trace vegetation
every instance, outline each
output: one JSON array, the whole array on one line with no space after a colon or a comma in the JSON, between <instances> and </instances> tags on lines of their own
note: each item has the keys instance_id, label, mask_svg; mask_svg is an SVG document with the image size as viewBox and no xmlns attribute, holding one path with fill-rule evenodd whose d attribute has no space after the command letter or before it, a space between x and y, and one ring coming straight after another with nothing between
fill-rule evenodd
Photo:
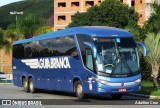
<instances>
[{"instance_id":1,"label":"vegetation","mask_svg":"<svg viewBox=\"0 0 160 108\"><path fill-rule=\"evenodd\" d=\"M20 12L18 11L22 11L25 13L22 15L18 15L18 19L21 18L25 18L29 14L33 14L38 17L41 17L49 20L47 20L48 25L53 25L53 17L51 22L51 17L55 14L53 12L54 7L53 6L55 5L53 5L54 0L24 0L22 1L21 1L13 3L0 7L0 27L3 29L7 29L7 28L11 23L15 23L16 21L15 15L10 15L10 12L16 11Z\"/></svg>"},{"instance_id":2,"label":"vegetation","mask_svg":"<svg viewBox=\"0 0 160 108\"><path fill-rule=\"evenodd\" d=\"M0 27L0 49L5 49L7 53L9 53L11 48L11 45L9 41L7 40L5 34L4 36L4 32Z\"/></svg>"},{"instance_id":3,"label":"vegetation","mask_svg":"<svg viewBox=\"0 0 160 108\"><path fill-rule=\"evenodd\" d=\"M116 27L128 30L129 31L134 35L136 40L139 41L144 40L145 36L145 34L144 29L140 27L137 23L137 22L139 18L137 11L136 13L133 7L128 7L130 6L126 5L118 0L107 0L103 2L98 6L94 6L88 9L87 12L81 13L78 12L73 16L72 21L68 26L70 29L70 27L83 26L109 26Z\"/></svg>"},{"instance_id":4,"label":"vegetation","mask_svg":"<svg viewBox=\"0 0 160 108\"><path fill-rule=\"evenodd\" d=\"M16 24L12 24L8 26L7 30L5 31L1 29L0 30L0 49L5 49L6 51L6 52L10 53L12 44L13 44L13 41L26 38L24 39L30 38L36 35L38 35L49 32L53 31L53 27L51 26L46 26L46 22L44 18L41 18L36 16L32 14L29 15L25 18L19 19Z\"/></svg>"},{"instance_id":5,"label":"vegetation","mask_svg":"<svg viewBox=\"0 0 160 108\"><path fill-rule=\"evenodd\" d=\"M50 26L44 26L39 28L35 31L35 35L37 35L44 34L49 32L54 31L54 27Z\"/></svg>"},{"instance_id":6,"label":"vegetation","mask_svg":"<svg viewBox=\"0 0 160 108\"><path fill-rule=\"evenodd\" d=\"M153 4L154 9L154 13L152 15L149 19L150 20L146 21L146 23L144 27L146 31L147 32L151 32L157 34L160 30L160 19L159 21L160 17L160 5L159 5L155 3L156 4Z\"/></svg>"},{"instance_id":7,"label":"vegetation","mask_svg":"<svg viewBox=\"0 0 160 108\"><path fill-rule=\"evenodd\" d=\"M21 39L25 36L24 35L21 31L21 29L18 25L16 28L16 24L13 24L9 25L5 33L5 37L8 38L11 42L12 45L13 41L20 39Z\"/></svg>"},{"instance_id":8,"label":"vegetation","mask_svg":"<svg viewBox=\"0 0 160 108\"><path fill-rule=\"evenodd\" d=\"M155 3L153 5L154 13L152 13L151 17L148 19L143 27L145 34L146 37L145 42L148 47L149 53L147 59L142 61L143 63L142 67L144 72L143 74L144 78L146 76L148 76L148 79L145 79L148 80L151 78L152 78L154 87L157 88L158 84L159 85L157 81L157 77L159 77L160 75L160 59L159 61L160 55L160 49L159 51L160 47L160 19L159 21L160 17L160 5L159 5ZM150 78L149 76L150 75Z\"/></svg>"},{"instance_id":9,"label":"vegetation","mask_svg":"<svg viewBox=\"0 0 160 108\"><path fill-rule=\"evenodd\" d=\"M127 27L126 25L124 29L127 30L132 33L136 41L138 41L143 42L146 37L145 33L146 35L146 33L145 29L140 27L137 23L138 22L136 22L132 20L131 19L128 23Z\"/></svg>"},{"instance_id":10,"label":"vegetation","mask_svg":"<svg viewBox=\"0 0 160 108\"><path fill-rule=\"evenodd\" d=\"M97 25L106 26L112 26L120 28L123 28L129 24L129 21L135 22L136 25L138 20L138 13L136 13L132 7L129 7L118 0L107 0L103 2L98 6L94 6L88 9L87 12L83 13L81 13L77 12L74 16L71 23L70 23L68 27L82 26L86 25L91 26L99 26Z\"/></svg>"},{"instance_id":11,"label":"vegetation","mask_svg":"<svg viewBox=\"0 0 160 108\"><path fill-rule=\"evenodd\" d=\"M152 82L148 81L142 81L142 84L141 91L137 93L142 94L144 94L148 95L159 96L160 92L160 89L154 89L152 86Z\"/></svg>"},{"instance_id":12,"label":"vegetation","mask_svg":"<svg viewBox=\"0 0 160 108\"><path fill-rule=\"evenodd\" d=\"M33 14L29 14L26 18L20 19L17 23L16 27L20 30L21 34L22 32L24 36L24 38L28 39L26 38L30 38L34 36L35 36L35 32L41 27L46 26L46 22L44 18L42 18L38 17Z\"/></svg>"},{"instance_id":13,"label":"vegetation","mask_svg":"<svg viewBox=\"0 0 160 108\"><path fill-rule=\"evenodd\" d=\"M160 61L160 32L157 34L153 33L149 33L147 34L147 38L145 39L145 43L147 46L148 50L148 54L147 58L148 62L151 66L152 70L151 76L153 77L153 83L154 87L156 87L157 89L158 85L157 78L159 73Z\"/></svg>"}]
</instances>

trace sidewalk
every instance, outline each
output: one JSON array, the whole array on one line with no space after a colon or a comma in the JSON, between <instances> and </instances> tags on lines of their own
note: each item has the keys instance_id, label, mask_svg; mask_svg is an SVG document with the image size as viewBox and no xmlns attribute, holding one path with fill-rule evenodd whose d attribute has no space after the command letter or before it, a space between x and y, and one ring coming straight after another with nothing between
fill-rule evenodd
<instances>
[{"instance_id":1,"label":"sidewalk","mask_svg":"<svg viewBox=\"0 0 160 108\"><path fill-rule=\"evenodd\" d=\"M160 96L154 96L150 95L138 94L134 93L130 93L127 95L133 96L146 98L151 99L160 99Z\"/></svg>"}]
</instances>

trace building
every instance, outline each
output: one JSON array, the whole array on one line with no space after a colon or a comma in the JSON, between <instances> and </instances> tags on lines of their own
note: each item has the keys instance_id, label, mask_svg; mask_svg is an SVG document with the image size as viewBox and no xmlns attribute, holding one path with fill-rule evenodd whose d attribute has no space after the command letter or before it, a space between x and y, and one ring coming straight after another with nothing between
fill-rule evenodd
<instances>
[{"instance_id":1,"label":"building","mask_svg":"<svg viewBox=\"0 0 160 108\"><path fill-rule=\"evenodd\" d=\"M87 9L95 5L100 4L100 3L105 0L54 0L54 25L55 31L58 30L64 29L70 22L71 24L71 19L74 14L78 11L79 12L86 12ZM159 2L160 0L119 0L122 2L129 5L134 7L135 11L137 11L139 15L139 19L138 24L141 26L143 26L145 21L148 19L153 11L151 4L156 1L158 1Z\"/></svg>"},{"instance_id":2,"label":"building","mask_svg":"<svg viewBox=\"0 0 160 108\"><path fill-rule=\"evenodd\" d=\"M71 21L72 16L78 11L81 12L86 12L87 9L95 5L99 4L104 0L54 0L54 26L55 30L57 30L64 29Z\"/></svg>"},{"instance_id":3,"label":"building","mask_svg":"<svg viewBox=\"0 0 160 108\"><path fill-rule=\"evenodd\" d=\"M12 59L12 54L10 53L11 54L6 53L6 50L5 52L2 48L0 51L0 72L3 72L7 74L11 74L12 70L12 60L11 57Z\"/></svg>"}]
</instances>

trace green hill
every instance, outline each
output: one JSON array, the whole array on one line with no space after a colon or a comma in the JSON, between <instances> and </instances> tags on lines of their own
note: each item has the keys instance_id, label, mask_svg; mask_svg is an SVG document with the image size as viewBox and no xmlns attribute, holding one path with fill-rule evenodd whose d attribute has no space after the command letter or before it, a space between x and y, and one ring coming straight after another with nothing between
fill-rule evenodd
<instances>
[{"instance_id":1,"label":"green hill","mask_svg":"<svg viewBox=\"0 0 160 108\"><path fill-rule=\"evenodd\" d=\"M38 16L43 17L47 19L48 19L48 23L49 25L53 25L53 21L54 7L54 3L53 1L55 0L25 0L23 1L16 2L0 7L0 28L6 29L9 24L17 22L15 20L15 18L16 20L15 15L10 15L10 12L17 11L22 11L25 13L22 15L18 15L18 18L22 18L28 15L29 14L34 14Z\"/></svg>"}]
</instances>

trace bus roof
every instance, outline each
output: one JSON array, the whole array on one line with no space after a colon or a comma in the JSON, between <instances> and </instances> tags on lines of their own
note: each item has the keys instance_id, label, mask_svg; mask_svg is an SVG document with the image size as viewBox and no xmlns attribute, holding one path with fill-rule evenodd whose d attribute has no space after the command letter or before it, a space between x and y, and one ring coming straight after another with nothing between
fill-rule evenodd
<instances>
[{"instance_id":1,"label":"bus roof","mask_svg":"<svg viewBox=\"0 0 160 108\"><path fill-rule=\"evenodd\" d=\"M85 34L90 36L99 37L132 37L132 34L129 32L128 31L117 28L112 27L100 26L84 26L80 27L75 27L62 30L58 31L45 34L33 37L34 38L31 38L23 40L16 41L12 44L15 45L13 44L18 44L23 43L30 42L38 40L48 39L50 38L59 37L71 35L78 34Z\"/></svg>"}]
</instances>

